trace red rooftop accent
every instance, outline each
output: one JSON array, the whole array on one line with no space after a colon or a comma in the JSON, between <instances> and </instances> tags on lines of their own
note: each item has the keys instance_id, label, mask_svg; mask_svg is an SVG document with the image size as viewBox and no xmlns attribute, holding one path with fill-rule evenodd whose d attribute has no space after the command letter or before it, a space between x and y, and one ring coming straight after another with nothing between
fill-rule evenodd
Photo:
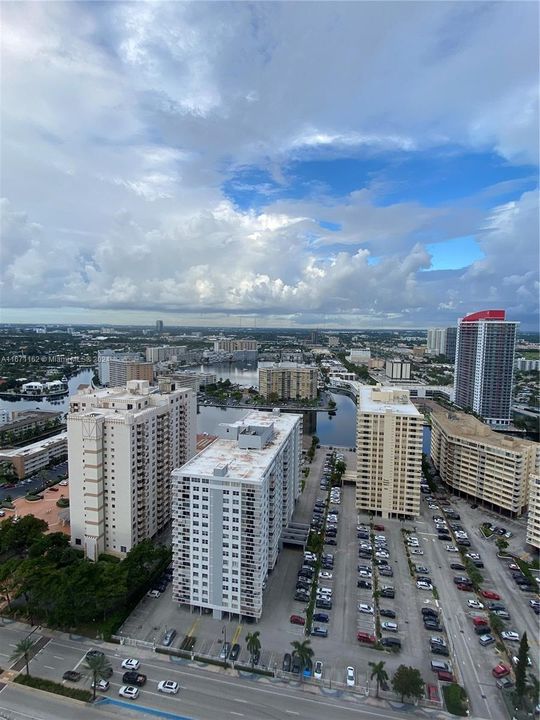
<instances>
[{"instance_id":1,"label":"red rooftop accent","mask_svg":"<svg viewBox=\"0 0 540 720\"><path fill-rule=\"evenodd\" d=\"M475 322L481 320L505 320L505 310L482 310L484 311L479 311L466 316L462 320L462 322Z\"/></svg>"}]
</instances>

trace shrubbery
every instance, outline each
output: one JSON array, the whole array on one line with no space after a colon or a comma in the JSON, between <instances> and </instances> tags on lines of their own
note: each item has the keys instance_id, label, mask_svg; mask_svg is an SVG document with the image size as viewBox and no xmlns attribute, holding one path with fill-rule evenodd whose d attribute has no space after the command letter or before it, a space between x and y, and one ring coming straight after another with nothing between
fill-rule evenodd
<instances>
[{"instance_id":1,"label":"shrubbery","mask_svg":"<svg viewBox=\"0 0 540 720\"><path fill-rule=\"evenodd\" d=\"M447 710L452 714L459 716L466 716L468 713L468 709L467 694L464 688L457 684L453 683L448 685L443 685L443 693Z\"/></svg>"},{"instance_id":2,"label":"shrubbery","mask_svg":"<svg viewBox=\"0 0 540 720\"><path fill-rule=\"evenodd\" d=\"M89 702L92 698L92 693L88 690L69 687L46 679L19 674L15 679L14 682L30 687L68 697L85 702Z\"/></svg>"}]
</instances>

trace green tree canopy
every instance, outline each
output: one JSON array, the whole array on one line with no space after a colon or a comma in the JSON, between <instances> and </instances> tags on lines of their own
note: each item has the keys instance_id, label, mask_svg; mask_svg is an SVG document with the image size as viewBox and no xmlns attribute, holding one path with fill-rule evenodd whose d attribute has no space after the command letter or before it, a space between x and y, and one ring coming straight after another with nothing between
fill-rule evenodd
<instances>
[{"instance_id":1,"label":"green tree canopy","mask_svg":"<svg viewBox=\"0 0 540 720\"><path fill-rule=\"evenodd\" d=\"M405 697L411 697L416 699L422 697L424 690L424 682L418 669L408 666L400 665L396 671L392 679L392 686L395 692L401 696L401 702L403 702Z\"/></svg>"},{"instance_id":2,"label":"green tree canopy","mask_svg":"<svg viewBox=\"0 0 540 720\"><path fill-rule=\"evenodd\" d=\"M24 657L26 671L27 677L30 673L29 672L30 650L34 644L32 639L30 637L26 637L17 643L13 652L10 659L11 661L15 662Z\"/></svg>"},{"instance_id":3,"label":"green tree canopy","mask_svg":"<svg viewBox=\"0 0 540 720\"><path fill-rule=\"evenodd\" d=\"M527 633L523 633L520 643L517 656L518 660L515 671L515 687L514 696L519 707L522 707L524 701L526 686L526 679L528 659L529 644L528 642Z\"/></svg>"},{"instance_id":4,"label":"green tree canopy","mask_svg":"<svg viewBox=\"0 0 540 720\"><path fill-rule=\"evenodd\" d=\"M86 657L84 666L87 675L88 675L92 678L93 700L95 702L96 694L96 685L100 680L104 680L110 677L112 673L112 668L108 658L104 655L93 655L95 656Z\"/></svg>"}]
</instances>

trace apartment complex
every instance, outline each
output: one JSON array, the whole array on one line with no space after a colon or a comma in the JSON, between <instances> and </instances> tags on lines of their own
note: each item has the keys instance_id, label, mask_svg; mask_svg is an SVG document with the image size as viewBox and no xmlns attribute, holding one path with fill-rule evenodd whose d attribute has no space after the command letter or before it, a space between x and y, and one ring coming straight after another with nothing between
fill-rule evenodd
<instances>
[{"instance_id":1,"label":"apartment complex","mask_svg":"<svg viewBox=\"0 0 540 720\"><path fill-rule=\"evenodd\" d=\"M259 392L263 397L267 398L273 395L280 399L317 399L318 367L314 366L302 365L289 362L279 363L259 363Z\"/></svg>"},{"instance_id":2,"label":"apartment complex","mask_svg":"<svg viewBox=\"0 0 540 720\"><path fill-rule=\"evenodd\" d=\"M235 339L221 338L214 341L214 352L220 352L233 353L237 352L256 351L258 350L258 344L256 340L250 339Z\"/></svg>"},{"instance_id":3,"label":"apartment complex","mask_svg":"<svg viewBox=\"0 0 540 720\"><path fill-rule=\"evenodd\" d=\"M196 393L202 388L216 383L217 379L216 373L185 370L176 372L168 376L159 376L159 382L174 381L178 386L190 388L192 390Z\"/></svg>"},{"instance_id":4,"label":"apartment complex","mask_svg":"<svg viewBox=\"0 0 540 720\"><path fill-rule=\"evenodd\" d=\"M153 537L167 525L171 516L171 473L196 453L196 398L191 390L170 383L165 393L151 386L147 381L128 381L127 387L96 390L89 388L70 398L70 411L67 418L70 479L71 544L83 548L89 559L96 560L103 551L121 557L142 540Z\"/></svg>"},{"instance_id":5,"label":"apartment complex","mask_svg":"<svg viewBox=\"0 0 540 720\"><path fill-rule=\"evenodd\" d=\"M515 364L516 369L520 371L531 372L540 370L540 360L528 359L520 357L516 359Z\"/></svg>"},{"instance_id":6,"label":"apartment complex","mask_svg":"<svg viewBox=\"0 0 540 720\"><path fill-rule=\"evenodd\" d=\"M532 474L538 474L540 467L540 444L514 437L501 435L471 415L459 412L450 412L440 409L432 412L431 457L444 483L459 495L483 503L492 510L511 516L517 516L523 513L528 503L529 479Z\"/></svg>"},{"instance_id":7,"label":"apartment complex","mask_svg":"<svg viewBox=\"0 0 540 720\"><path fill-rule=\"evenodd\" d=\"M62 413L58 412L38 411L13 411L11 421L1 425L0 438L3 442L9 443L18 440L25 439L25 434L35 434L52 430L56 427L60 426L62 419Z\"/></svg>"},{"instance_id":8,"label":"apartment complex","mask_svg":"<svg viewBox=\"0 0 540 720\"><path fill-rule=\"evenodd\" d=\"M479 415L489 424L506 427L510 423L511 413L514 355L518 322L505 321L505 310L487 310L470 314L459 321L457 333L455 378L454 383L456 405L464 409L471 409Z\"/></svg>"},{"instance_id":9,"label":"apartment complex","mask_svg":"<svg viewBox=\"0 0 540 720\"><path fill-rule=\"evenodd\" d=\"M121 352L110 349L98 350L97 364L99 382L103 386L111 385L110 370L110 363L116 360L133 361L138 362L142 359L138 353L128 352Z\"/></svg>"},{"instance_id":10,"label":"apartment complex","mask_svg":"<svg viewBox=\"0 0 540 720\"><path fill-rule=\"evenodd\" d=\"M527 528L526 543L540 550L540 474L532 474L529 479L529 488L528 509Z\"/></svg>"},{"instance_id":11,"label":"apartment complex","mask_svg":"<svg viewBox=\"0 0 540 720\"><path fill-rule=\"evenodd\" d=\"M423 417L410 400L409 392L405 389L386 386L371 387L358 384L357 395L357 471L356 500L357 510L361 512L372 512L385 518L394 517L416 518L420 511L420 495Z\"/></svg>"},{"instance_id":12,"label":"apartment complex","mask_svg":"<svg viewBox=\"0 0 540 720\"><path fill-rule=\"evenodd\" d=\"M67 454L67 433L63 432L55 436L26 445L24 447L0 450L0 462L10 462L19 480L29 476L46 467L51 463L56 461L59 462L64 459Z\"/></svg>"},{"instance_id":13,"label":"apartment complex","mask_svg":"<svg viewBox=\"0 0 540 720\"><path fill-rule=\"evenodd\" d=\"M350 362L357 364L363 364L367 365L371 358L371 352L370 348L351 348L348 358Z\"/></svg>"},{"instance_id":14,"label":"apartment complex","mask_svg":"<svg viewBox=\"0 0 540 720\"><path fill-rule=\"evenodd\" d=\"M173 472L173 600L202 611L210 609L218 620L225 614L252 619L260 619L263 609L263 582L278 560L282 530L292 517L295 501L299 494L299 478L302 431L302 416L275 412L252 411L240 421L219 426L219 438L185 465Z\"/></svg>"},{"instance_id":15,"label":"apartment complex","mask_svg":"<svg viewBox=\"0 0 540 720\"><path fill-rule=\"evenodd\" d=\"M389 380L398 381L409 381L411 378L411 362L399 359L394 359L390 360L387 360L385 366L385 375Z\"/></svg>"},{"instance_id":16,"label":"apartment complex","mask_svg":"<svg viewBox=\"0 0 540 720\"><path fill-rule=\"evenodd\" d=\"M187 350L187 346L170 346L148 347L145 350L146 361L153 363L171 361L183 356Z\"/></svg>"}]
</instances>

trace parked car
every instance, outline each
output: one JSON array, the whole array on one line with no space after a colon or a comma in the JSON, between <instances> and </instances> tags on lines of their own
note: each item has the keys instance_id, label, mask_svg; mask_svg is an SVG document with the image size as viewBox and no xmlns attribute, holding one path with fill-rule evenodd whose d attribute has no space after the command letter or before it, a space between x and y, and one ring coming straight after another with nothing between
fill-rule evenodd
<instances>
[{"instance_id":1,"label":"parked car","mask_svg":"<svg viewBox=\"0 0 540 720\"><path fill-rule=\"evenodd\" d=\"M356 682L356 672L354 667L350 666L348 666L346 672L346 685L350 687L354 686Z\"/></svg>"},{"instance_id":2,"label":"parked car","mask_svg":"<svg viewBox=\"0 0 540 720\"><path fill-rule=\"evenodd\" d=\"M283 658L282 665L282 670L285 672L290 672L291 670L292 659L290 653L285 653Z\"/></svg>"},{"instance_id":3,"label":"parked car","mask_svg":"<svg viewBox=\"0 0 540 720\"><path fill-rule=\"evenodd\" d=\"M177 632L176 630L172 628L167 631L164 635L162 639L162 645L166 646L167 647L171 645L173 641L176 636Z\"/></svg>"},{"instance_id":4,"label":"parked car","mask_svg":"<svg viewBox=\"0 0 540 720\"><path fill-rule=\"evenodd\" d=\"M322 679L323 669L323 665L322 661L318 660L317 659L314 666L313 675L315 679Z\"/></svg>"},{"instance_id":5,"label":"parked car","mask_svg":"<svg viewBox=\"0 0 540 720\"><path fill-rule=\"evenodd\" d=\"M305 619L303 616L295 615L294 614L290 616L290 623L298 625L305 625Z\"/></svg>"},{"instance_id":6,"label":"parked car","mask_svg":"<svg viewBox=\"0 0 540 720\"><path fill-rule=\"evenodd\" d=\"M358 580L357 582L357 586L358 588L371 590L372 589L372 585L373 584L368 581L364 580Z\"/></svg>"},{"instance_id":7,"label":"parked car","mask_svg":"<svg viewBox=\"0 0 540 720\"><path fill-rule=\"evenodd\" d=\"M392 632L397 632L398 630L398 624L394 622L385 621L387 622L381 622L381 628L384 630Z\"/></svg>"},{"instance_id":8,"label":"parked car","mask_svg":"<svg viewBox=\"0 0 540 720\"><path fill-rule=\"evenodd\" d=\"M487 599L496 600L500 600L501 598L499 594L494 591L488 590L481 590L480 593L481 596Z\"/></svg>"},{"instance_id":9,"label":"parked car","mask_svg":"<svg viewBox=\"0 0 540 720\"><path fill-rule=\"evenodd\" d=\"M313 620L316 622L328 623L329 621L329 615L325 613L314 613L313 616Z\"/></svg>"},{"instance_id":10,"label":"parked car","mask_svg":"<svg viewBox=\"0 0 540 720\"><path fill-rule=\"evenodd\" d=\"M365 632L359 631L357 634L357 640L362 643L369 644L374 644L376 643L376 639L375 635Z\"/></svg>"},{"instance_id":11,"label":"parked car","mask_svg":"<svg viewBox=\"0 0 540 720\"><path fill-rule=\"evenodd\" d=\"M393 610L386 608L380 608L379 612L380 616L385 617L395 618L397 613Z\"/></svg>"},{"instance_id":12,"label":"parked car","mask_svg":"<svg viewBox=\"0 0 540 720\"><path fill-rule=\"evenodd\" d=\"M92 690L95 686L96 691L105 692L109 690L110 686L109 680L101 679L96 682L92 681L91 686Z\"/></svg>"},{"instance_id":13,"label":"parked car","mask_svg":"<svg viewBox=\"0 0 540 720\"><path fill-rule=\"evenodd\" d=\"M370 614L374 614L374 609L371 605L363 603L359 603L357 608L360 613Z\"/></svg>"},{"instance_id":14,"label":"parked car","mask_svg":"<svg viewBox=\"0 0 540 720\"><path fill-rule=\"evenodd\" d=\"M238 659L240 652L241 648L239 644L235 642L232 646L229 658L231 661L235 661Z\"/></svg>"},{"instance_id":15,"label":"parked car","mask_svg":"<svg viewBox=\"0 0 540 720\"><path fill-rule=\"evenodd\" d=\"M492 670L492 674L496 679L509 675L511 671L509 666L503 663L499 663L499 664L495 666Z\"/></svg>"},{"instance_id":16,"label":"parked car","mask_svg":"<svg viewBox=\"0 0 540 720\"><path fill-rule=\"evenodd\" d=\"M312 629L311 634L315 636L322 637L326 637L328 636L328 632L327 628L320 626L314 626Z\"/></svg>"},{"instance_id":17,"label":"parked car","mask_svg":"<svg viewBox=\"0 0 540 720\"><path fill-rule=\"evenodd\" d=\"M393 587L383 587L380 591L380 597L393 599L395 596L395 592Z\"/></svg>"},{"instance_id":18,"label":"parked car","mask_svg":"<svg viewBox=\"0 0 540 720\"><path fill-rule=\"evenodd\" d=\"M393 649L401 649L401 641L399 638L391 637L383 637L380 642L383 647L387 647Z\"/></svg>"},{"instance_id":19,"label":"parked car","mask_svg":"<svg viewBox=\"0 0 540 720\"><path fill-rule=\"evenodd\" d=\"M77 682L81 679L82 675L81 673L73 670L69 670L63 673L63 680L66 680L72 682Z\"/></svg>"}]
</instances>

